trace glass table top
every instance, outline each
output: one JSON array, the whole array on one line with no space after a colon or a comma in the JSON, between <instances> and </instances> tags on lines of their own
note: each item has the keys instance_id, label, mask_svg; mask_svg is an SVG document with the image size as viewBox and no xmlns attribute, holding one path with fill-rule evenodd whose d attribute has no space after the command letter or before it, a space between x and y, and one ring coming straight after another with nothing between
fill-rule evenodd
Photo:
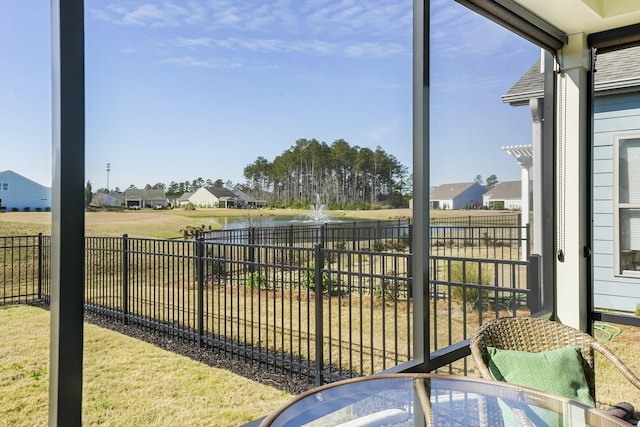
<instances>
[{"instance_id":1,"label":"glass table top","mask_svg":"<svg viewBox=\"0 0 640 427\"><path fill-rule=\"evenodd\" d=\"M299 427L332 426L350 427L371 426L511 426L630 426L623 421L604 412L561 397L528 388L505 383L474 378L431 374L393 374L372 376L337 382L323 386L297 396L262 421L261 426Z\"/></svg>"}]
</instances>

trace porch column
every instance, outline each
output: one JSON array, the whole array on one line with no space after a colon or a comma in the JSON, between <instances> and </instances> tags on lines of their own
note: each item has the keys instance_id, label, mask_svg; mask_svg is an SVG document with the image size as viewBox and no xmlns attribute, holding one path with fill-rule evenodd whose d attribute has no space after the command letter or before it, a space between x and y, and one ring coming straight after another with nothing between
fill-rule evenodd
<instances>
[{"instance_id":1,"label":"porch column","mask_svg":"<svg viewBox=\"0 0 640 427\"><path fill-rule=\"evenodd\" d=\"M556 159L556 268L555 310L557 319L563 323L582 330L587 330L588 297L587 268L585 253L589 223L587 216L588 197L587 178L587 154L589 145L587 108L589 97L588 71L591 63L589 51L585 33L569 35L569 41L559 53L558 61L560 69L557 80L556 131L557 146Z\"/></svg>"},{"instance_id":2,"label":"porch column","mask_svg":"<svg viewBox=\"0 0 640 427\"><path fill-rule=\"evenodd\" d=\"M521 231L521 241L523 242L521 246L521 260L527 260L529 252L529 242L527 238L527 227L530 222L530 205L529 201L530 185L530 169L533 165L533 155L532 146L528 145L521 146L503 147L503 149L513 156L518 163L521 169L521 219L520 223Z\"/></svg>"}]
</instances>

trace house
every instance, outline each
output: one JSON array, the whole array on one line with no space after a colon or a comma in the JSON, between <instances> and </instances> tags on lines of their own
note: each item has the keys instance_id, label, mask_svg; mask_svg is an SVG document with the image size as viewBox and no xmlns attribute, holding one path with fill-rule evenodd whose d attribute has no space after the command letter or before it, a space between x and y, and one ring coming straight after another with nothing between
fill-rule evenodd
<instances>
[{"instance_id":1,"label":"house","mask_svg":"<svg viewBox=\"0 0 640 427\"><path fill-rule=\"evenodd\" d=\"M92 196L92 200L89 206L98 207L118 207L122 206L123 202L123 194L116 192L110 192L108 193L98 193Z\"/></svg>"},{"instance_id":2,"label":"house","mask_svg":"<svg viewBox=\"0 0 640 427\"><path fill-rule=\"evenodd\" d=\"M184 192L181 196L176 199L174 204L172 205L175 207L184 206L190 203L189 198L195 193L193 192Z\"/></svg>"},{"instance_id":3,"label":"house","mask_svg":"<svg viewBox=\"0 0 640 427\"><path fill-rule=\"evenodd\" d=\"M590 245L591 254L594 306L603 308L630 312L634 312L640 299L640 216L637 209L640 205L640 46L596 54L594 82L592 157L589 167L592 199L590 203L593 240ZM534 101L544 99L543 75L540 71L540 61L537 61L513 86L503 97L503 101L513 106L529 105Z\"/></svg>"},{"instance_id":4,"label":"house","mask_svg":"<svg viewBox=\"0 0 640 427\"><path fill-rule=\"evenodd\" d=\"M0 171L0 207L7 211L50 211L52 202L52 190L15 172L10 170Z\"/></svg>"},{"instance_id":5,"label":"house","mask_svg":"<svg viewBox=\"0 0 640 427\"><path fill-rule=\"evenodd\" d=\"M430 194L430 204L433 209L458 209L465 208L474 209L482 205L482 196L487 191L485 187L476 182L461 183L444 184L431 189Z\"/></svg>"},{"instance_id":6,"label":"house","mask_svg":"<svg viewBox=\"0 0 640 427\"><path fill-rule=\"evenodd\" d=\"M483 206L492 209L500 210L504 209L511 210L520 210L522 207L521 193L522 195L522 183L519 181L507 181L499 183L488 191L483 196ZM532 191L530 191L529 196L531 200L532 196ZM529 185L530 190L533 185ZM531 206L531 201L528 205Z\"/></svg>"},{"instance_id":7,"label":"house","mask_svg":"<svg viewBox=\"0 0 640 427\"><path fill-rule=\"evenodd\" d=\"M168 204L168 201L164 190L150 189L146 190L140 189L128 189L124 191L124 201L127 208L141 209L144 208L166 208Z\"/></svg>"},{"instance_id":8,"label":"house","mask_svg":"<svg viewBox=\"0 0 640 427\"><path fill-rule=\"evenodd\" d=\"M223 208L238 206L240 199L231 190L220 187L201 187L188 197L188 201L197 207L206 208L222 207Z\"/></svg>"},{"instance_id":9,"label":"house","mask_svg":"<svg viewBox=\"0 0 640 427\"><path fill-rule=\"evenodd\" d=\"M257 200L253 197L238 189L230 190L235 194L239 201L239 207L246 207L253 208L266 207L266 200Z\"/></svg>"}]
</instances>

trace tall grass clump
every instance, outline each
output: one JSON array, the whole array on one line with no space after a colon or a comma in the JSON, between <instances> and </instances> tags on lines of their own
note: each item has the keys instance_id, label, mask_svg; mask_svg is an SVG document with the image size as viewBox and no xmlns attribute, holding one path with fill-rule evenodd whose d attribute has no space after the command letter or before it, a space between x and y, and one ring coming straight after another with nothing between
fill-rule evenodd
<instances>
[{"instance_id":1,"label":"tall grass clump","mask_svg":"<svg viewBox=\"0 0 640 427\"><path fill-rule=\"evenodd\" d=\"M465 304L467 310L472 310L476 309L482 311L486 310L489 305L489 291L476 286L462 286L465 285L491 285L494 281L494 272L492 266L488 265L481 265L480 268L478 263L459 261L451 261L450 266L451 299L461 304Z\"/></svg>"}]
</instances>

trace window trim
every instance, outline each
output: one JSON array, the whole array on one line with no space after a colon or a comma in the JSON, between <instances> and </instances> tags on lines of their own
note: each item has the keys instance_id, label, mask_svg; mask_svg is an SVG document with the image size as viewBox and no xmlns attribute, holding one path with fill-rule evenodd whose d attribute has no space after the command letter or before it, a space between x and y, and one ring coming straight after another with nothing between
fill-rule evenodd
<instances>
[{"instance_id":1,"label":"window trim","mask_svg":"<svg viewBox=\"0 0 640 427\"><path fill-rule=\"evenodd\" d=\"M635 132L633 133L615 134L613 137L613 192L612 196L613 202L613 248L614 276L628 278L640 278L640 271L627 270L623 270L621 266L621 254L622 250L621 245L620 228L620 214L621 210L632 209L640 209L640 203L620 203L620 147L624 140L640 140L640 133Z\"/></svg>"}]
</instances>

